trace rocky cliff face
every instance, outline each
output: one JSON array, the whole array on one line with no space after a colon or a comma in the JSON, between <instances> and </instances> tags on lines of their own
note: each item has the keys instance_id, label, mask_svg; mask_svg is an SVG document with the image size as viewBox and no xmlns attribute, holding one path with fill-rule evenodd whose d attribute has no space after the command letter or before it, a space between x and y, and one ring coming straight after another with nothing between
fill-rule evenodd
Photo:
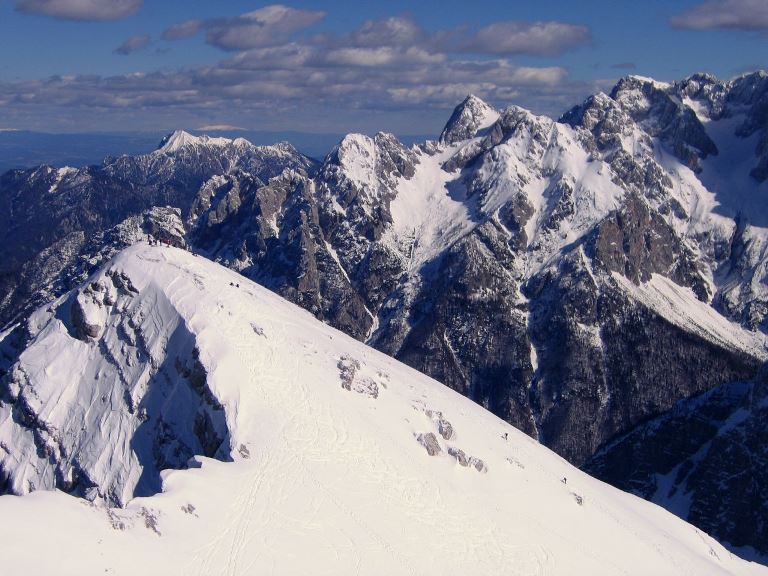
<instances>
[{"instance_id":1,"label":"rocky cliff face","mask_svg":"<svg viewBox=\"0 0 768 576\"><path fill-rule=\"evenodd\" d=\"M82 249L86 239L154 206L175 206L186 216L201 185L212 177L243 169L262 184L286 169L313 170L316 163L300 154L288 144L272 146L255 146L243 140L205 139L178 131L167 138L156 151L142 156L107 159L102 165L78 169L43 166L34 169L9 171L0 177L0 323L4 324L27 308L24 304L37 290L41 253L47 252L49 258L67 259Z\"/></svg>"},{"instance_id":2,"label":"rocky cliff face","mask_svg":"<svg viewBox=\"0 0 768 576\"><path fill-rule=\"evenodd\" d=\"M132 497L154 494L160 490L160 470L186 467L188 460L198 454L227 460L231 449L223 406L210 391L206 371L200 360L195 337L163 293L151 283L138 289L122 270L107 266L85 285L36 312L2 338L0 405L0 485L5 493L23 494L39 489L57 489L93 500L98 498L114 506L124 506ZM27 350L38 345L52 354L44 369Z\"/></svg>"},{"instance_id":3,"label":"rocky cliff face","mask_svg":"<svg viewBox=\"0 0 768 576\"><path fill-rule=\"evenodd\" d=\"M584 467L589 472L623 489L640 495L663 506L705 530L712 531L735 547L751 548L764 553L762 545L768 538L765 521L767 496L765 485L768 439L764 423L768 413L768 399L764 377L752 382L736 382L718 387L694 398L680 401L667 413L640 426L610 443L592 456Z\"/></svg>"},{"instance_id":4,"label":"rocky cliff face","mask_svg":"<svg viewBox=\"0 0 768 576\"><path fill-rule=\"evenodd\" d=\"M711 391L754 379L766 358L768 191L764 176L768 82L762 72L725 82L701 74L673 84L633 76L621 80L609 94L595 94L556 121L513 107L499 111L470 96L454 112L439 140L408 149L389 134L347 136L318 166L285 145L257 149L241 141L201 140L175 133L153 154L76 172L47 169L6 174L0 184L2 202L28 226L18 237L8 234L3 316L6 321L32 303L61 293L87 266L109 256L103 247L134 241L142 234L171 236L310 310L314 315L449 385L564 455L618 485L623 480L614 471L641 466L630 488L650 498L656 493L648 483L672 461L683 464L685 450L656 462L654 453L613 449L618 438L647 438L643 427ZM748 544L768 554L768 543L758 530L752 541L728 527L738 522L740 506L719 510L699 489L682 515L707 523L707 529L735 545ZM55 214L65 215L65 229L32 234ZM122 198L116 211L89 208L108 193ZM28 200L41 203L45 217L38 221ZM759 497L756 483L743 488L750 499ZM135 231L131 240L115 240L127 227ZM159 203L173 208L141 213ZM595 465L596 453L608 463ZM85 209L73 205L83 197Z\"/></svg>"}]
</instances>

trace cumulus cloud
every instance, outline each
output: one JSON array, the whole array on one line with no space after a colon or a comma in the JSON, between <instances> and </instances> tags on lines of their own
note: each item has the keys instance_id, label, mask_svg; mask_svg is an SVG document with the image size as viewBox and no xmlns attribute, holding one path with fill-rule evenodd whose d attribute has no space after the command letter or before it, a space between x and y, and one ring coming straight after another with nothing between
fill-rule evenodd
<instances>
[{"instance_id":1,"label":"cumulus cloud","mask_svg":"<svg viewBox=\"0 0 768 576\"><path fill-rule=\"evenodd\" d=\"M339 43L355 47L369 47L413 45L424 41L427 37L427 33L415 22L411 19L406 17L390 17L382 19L366 21L359 29L341 39Z\"/></svg>"},{"instance_id":2,"label":"cumulus cloud","mask_svg":"<svg viewBox=\"0 0 768 576\"><path fill-rule=\"evenodd\" d=\"M47 105L113 109L164 108L166 113L175 107L222 110L235 107L245 110L276 106L285 107L311 105L330 106L334 109L362 108L387 110L409 94L414 97L413 106L426 102L449 108L469 92L478 92L499 103L508 103L508 97L523 90L536 102L536 95L553 92L567 82L567 72L561 67L522 67L503 58L494 60L423 60L413 56L396 66L370 65L369 57L385 62L404 57L387 51L349 58L344 65L318 48L302 46L257 49L209 66L182 71L107 77L91 76L53 77L44 80L0 83L0 100L7 100L11 107ZM275 58L282 53L287 58Z\"/></svg>"},{"instance_id":3,"label":"cumulus cloud","mask_svg":"<svg viewBox=\"0 0 768 576\"><path fill-rule=\"evenodd\" d=\"M728 29L751 31L768 30L768 3L764 0L712 0L699 5L673 18L670 23L675 27L695 30Z\"/></svg>"},{"instance_id":4,"label":"cumulus cloud","mask_svg":"<svg viewBox=\"0 0 768 576\"><path fill-rule=\"evenodd\" d=\"M417 47L412 47L401 49L386 46L380 47L347 47L330 50L322 59L326 64L345 66L343 65L362 67L378 67L409 64L426 64L444 62L447 57L443 54L436 54Z\"/></svg>"},{"instance_id":5,"label":"cumulus cloud","mask_svg":"<svg viewBox=\"0 0 768 576\"><path fill-rule=\"evenodd\" d=\"M16 9L22 12L47 16L59 19L83 21L103 21L123 19L136 13L143 4L143 0L17 0Z\"/></svg>"},{"instance_id":6,"label":"cumulus cloud","mask_svg":"<svg viewBox=\"0 0 768 576\"><path fill-rule=\"evenodd\" d=\"M561 54L571 49L587 44L591 38L589 27L552 21L542 22L529 22L508 21L494 23L481 29L462 46L467 50L492 54L549 56Z\"/></svg>"},{"instance_id":7,"label":"cumulus cloud","mask_svg":"<svg viewBox=\"0 0 768 576\"><path fill-rule=\"evenodd\" d=\"M204 31L208 42L237 52L215 64L182 70L108 77L90 76L56 77L35 81L0 82L0 99L14 125L22 125L22 118L76 118L81 110L80 122L108 121L111 125L133 115L153 129L164 119L173 118L176 125L254 125L254 118L259 118L259 127L286 130L341 131L375 129L423 131L444 121L451 109L471 91L497 105L518 104L542 113L557 115L593 91L591 86L570 81L566 70L558 66L523 66L511 59L510 54L541 54L561 51L589 37L588 30L555 41L544 42L554 23L512 27L518 35L503 47L485 45L496 32L491 25L476 33L463 29L429 32L407 16L368 21L350 33L297 38L293 35L318 21L324 14L272 5L230 20L188 20L166 30L163 37L169 40L188 37ZM150 38L138 36L121 45L120 53L129 53L147 45ZM134 121L128 121L133 130L142 128ZM523 41L540 40L536 48Z\"/></svg>"},{"instance_id":8,"label":"cumulus cloud","mask_svg":"<svg viewBox=\"0 0 768 576\"><path fill-rule=\"evenodd\" d=\"M274 45L284 42L294 33L309 27L325 17L325 13L320 11L299 10L281 5L270 5L234 18L215 20L206 23L207 32L206 39L208 43L227 51L236 51L265 46Z\"/></svg>"},{"instance_id":9,"label":"cumulus cloud","mask_svg":"<svg viewBox=\"0 0 768 576\"><path fill-rule=\"evenodd\" d=\"M31 129L86 130L124 129L143 130L171 129L181 125L216 125L251 126L260 129L335 132L387 130L407 134L438 133L453 107L469 93L474 93L498 106L517 104L555 117L596 90L595 86L569 81L566 70L556 67L537 68L520 67L505 59L489 61L451 60L440 63L385 67L331 66L314 54L286 66L268 65L260 58L229 59L213 66L181 71L107 77L93 76L55 77L39 80L0 82L0 101L7 124Z\"/></svg>"},{"instance_id":10,"label":"cumulus cloud","mask_svg":"<svg viewBox=\"0 0 768 576\"><path fill-rule=\"evenodd\" d=\"M306 43L326 47L332 60L370 65L395 63L410 49L410 56L422 60L443 57L447 54L478 53L493 55L520 55L553 56L587 44L591 39L589 27L552 21L542 22L497 22L472 33L464 27L434 32L428 32L410 17L394 16L365 22L355 31L337 36L321 34L309 39ZM223 50L235 52L286 44L294 33L309 28L325 16L324 12L295 9L281 5L271 5L233 18L205 20L191 20L174 25L163 32L163 39L172 40L194 36L201 30L206 30L206 42Z\"/></svg>"},{"instance_id":11,"label":"cumulus cloud","mask_svg":"<svg viewBox=\"0 0 768 576\"><path fill-rule=\"evenodd\" d=\"M120 55L128 55L136 51L145 48L150 42L152 38L148 35L136 35L129 38L113 51Z\"/></svg>"}]
</instances>

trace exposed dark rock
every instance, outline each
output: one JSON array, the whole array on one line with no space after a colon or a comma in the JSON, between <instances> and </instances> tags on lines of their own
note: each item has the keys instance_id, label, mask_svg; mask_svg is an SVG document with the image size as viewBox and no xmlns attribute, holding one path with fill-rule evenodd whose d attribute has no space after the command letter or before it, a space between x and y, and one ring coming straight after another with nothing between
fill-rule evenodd
<instances>
[{"instance_id":1,"label":"exposed dark rock","mask_svg":"<svg viewBox=\"0 0 768 576\"><path fill-rule=\"evenodd\" d=\"M501 231L489 223L451 247L440 263L431 282L425 283L421 292L403 320L411 326L402 340L395 340L400 333L389 329L389 334L382 332L375 342L377 347L394 353L397 358L437 379L471 398L522 429L531 432L534 428L526 394L532 373L525 311L516 309L517 292L515 283L498 263L511 255L503 252L509 248L502 242L494 243ZM507 314L498 314L499 309L507 310Z\"/></svg>"},{"instance_id":2,"label":"exposed dark rock","mask_svg":"<svg viewBox=\"0 0 768 576\"><path fill-rule=\"evenodd\" d=\"M434 434L430 432L428 433L418 434L416 437L417 441L425 448L427 452L430 456L434 456L440 454L442 450Z\"/></svg>"},{"instance_id":3,"label":"exposed dark rock","mask_svg":"<svg viewBox=\"0 0 768 576\"><path fill-rule=\"evenodd\" d=\"M85 340L88 338L96 338L99 334L102 327L98 324L92 324L88 323L81 299L75 298L72 304L71 311L71 319L79 338Z\"/></svg>"},{"instance_id":4,"label":"exposed dark rock","mask_svg":"<svg viewBox=\"0 0 768 576\"><path fill-rule=\"evenodd\" d=\"M633 120L640 125L647 134L656 137L668 147L671 152L692 169L700 170L699 160L719 152L693 110L685 105L655 82L630 76L622 79L611 92L611 98L619 103L629 114Z\"/></svg>"},{"instance_id":5,"label":"exposed dark rock","mask_svg":"<svg viewBox=\"0 0 768 576\"><path fill-rule=\"evenodd\" d=\"M140 308L136 315L126 311L139 293L125 273L110 268L102 277L54 304L38 322L3 345L5 372L0 378L0 422L20 427L24 431L13 453L0 449L0 466L7 457L19 458L17 451L24 450L25 468L8 472L3 479L5 493L23 494L35 489L57 489L92 500L99 498L114 506L124 506L130 497L151 495L161 489L160 470L185 468L195 454L228 461L231 447L224 409L208 385L207 374L195 345L195 338L182 323L171 331L161 350L150 349L143 336L141 324L147 317ZM52 415L41 410L41 403L34 379L29 377L21 349L14 345L14 340L33 339L51 323L55 324L71 315L71 335L88 341L98 353L86 358L81 368L88 378L80 382L84 399L93 396L93 402L109 404L108 414L118 414L119 425L110 434L122 435L125 442L118 450L130 445L129 455L124 454L124 467L105 471L100 463L99 451L116 449L86 425L88 406L72 405L73 419L54 426L48 418ZM119 346L109 345L102 334L110 329L118 340ZM110 290L117 294L118 287L123 291L109 305L103 302ZM88 320L95 315L106 321L97 325ZM31 470L34 477L25 484L23 479Z\"/></svg>"},{"instance_id":6,"label":"exposed dark rock","mask_svg":"<svg viewBox=\"0 0 768 576\"><path fill-rule=\"evenodd\" d=\"M474 137L477 133L484 119L489 115L495 114L495 112L490 106L474 95L469 95L466 99L455 108L440 137L440 141L447 144L451 144Z\"/></svg>"},{"instance_id":7,"label":"exposed dark rock","mask_svg":"<svg viewBox=\"0 0 768 576\"><path fill-rule=\"evenodd\" d=\"M27 298L33 296L40 283L36 273L40 263L34 261L46 249L48 266L55 268L48 275L48 280L67 265L82 246L83 241L155 206L175 206L186 218L198 189L213 176L241 169L264 182L288 168L313 171L316 164L285 143L268 148L235 142L225 147L197 146L183 147L173 152L158 151L143 156L125 156L107 161L102 165L67 171L45 166L27 170L12 170L0 176L0 325L4 325L16 315ZM160 240L176 243L178 235L170 235ZM11 292L17 292L14 298L6 298Z\"/></svg>"},{"instance_id":8,"label":"exposed dark rock","mask_svg":"<svg viewBox=\"0 0 768 576\"><path fill-rule=\"evenodd\" d=\"M455 458L460 465L464 467L469 467L469 459L463 450L453 447L448 447L448 454Z\"/></svg>"},{"instance_id":9,"label":"exposed dark rock","mask_svg":"<svg viewBox=\"0 0 768 576\"><path fill-rule=\"evenodd\" d=\"M608 279L601 280L582 264L577 252L560 262L556 272L549 271L531 281L526 288L532 299L529 333L538 355L538 368L531 391L532 412L538 415L538 433L541 440L574 463L581 464L602 444L615 435L628 431L644 420L669 410L679 399L695 395L716 385L754 377L762 362L746 354L728 350L677 327L641 304L628 299L625 292Z\"/></svg>"},{"instance_id":10,"label":"exposed dark rock","mask_svg":"<svg viewBox=\"0 0 768 576\"><path fill-rule=\"evenodd\" d=\"M463 450L453 447L449 447L447 450L450 456L454 457L459 464L464 467L474 467L478 472L487 473L487 467L484 462L480 459L472 456L468 456Z\"/></svg>"},{"instance_id":11,"label":"exposed dark rock","mask_svg":"<svg viewBox=\"0 0 768 576\"><path fill-rule=\"evenodd\" d=\"M629 195L622 210L615 212L599 224L587 242L589 253L597 265L621 274L638 284L642 281L648 281L654 273L664 275L681 285L691 287L699 299L706 302L709 298L707 285L699 271L695 257L658 213L651 211L647 205L637 197Z\"/></svg>"},{"instance_id":12,"label":"exposed dark rock","mask_svg":"<svg viewBox=\"0 0 768 576\"><path fill-rule=\"evenodd\" d=\"M678 402L672 410L638 427L628 434L607 444L585 463L585 470L615 485L666 507L721 540L735 547L751 546L764 555L768 553L768 526L765 521L768 483L768 435L764 423L768 415L768 395L765 381L761 379L756 382L726 384L693 398Z\"/></svg>"}]
</instances>

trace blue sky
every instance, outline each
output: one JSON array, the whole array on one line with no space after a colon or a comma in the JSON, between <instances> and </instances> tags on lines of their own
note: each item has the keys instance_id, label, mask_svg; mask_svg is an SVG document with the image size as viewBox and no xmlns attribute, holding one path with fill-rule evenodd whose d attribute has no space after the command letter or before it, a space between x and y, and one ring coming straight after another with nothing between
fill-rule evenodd
<instances>
[{"instance_id":1,"label":"blue sky","mask_svg":"<svg viewBox=\"0 0 768 576\"><path fill-rule=\"evenodd\" d=\"M768 2L764 0L682 0L606 1L538 0L534 2L500 0L389 2L301 1L279 4L239 0L0 0L0 128L66 131L166 130L227 125L252 130L295 130L307 132L392 131L402 134L429 134L438 131L453 106L470 91L498 106L517 104L555 116L596 90L608 90L618 77L631 73L672 80L703 70L725 78L768 65Z\"/></svg>"}]
</instances>

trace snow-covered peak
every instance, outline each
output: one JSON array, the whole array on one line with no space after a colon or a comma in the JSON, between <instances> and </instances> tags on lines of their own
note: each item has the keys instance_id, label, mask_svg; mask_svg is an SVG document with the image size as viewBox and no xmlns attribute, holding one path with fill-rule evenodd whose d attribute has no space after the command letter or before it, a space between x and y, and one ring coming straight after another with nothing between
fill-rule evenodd
<instances>
[{"instance_id":1,"label":"snow-covered peak","mask_svg":"<svg viewBox=\"0 0 768 576\"><path fill-rule=\"evenodd\" d=\"M602 91L595 94L588 96L582 104L577 105L562 115L558 121L569 125L573 127L580 127L590 131L596 128L598 124L606 119L606 117L611 116L611 125L619 131L627 129L631 121L625 113L613 99Z\"/></svg>"},{"instance_id":2,"label":"snow-covered peak","mask_svg":"<svg viewBox=\"0 0 768 576\"><path fill-rule=\"evenodd\" d=\"M54 182L51 185L49 189L49 193L53 194L57 191L59 186L63 180L70 176L78 173L78 169L73 167L67 166L56 169L56 174Z\"/></svg>"},{"instance_id":3,"label":"snow-covered peak","mask_svg":"<svg viewBox=\"0 0 768 576\"><path fill-rule=\"evenodd\" d=\"M357 133L349 134L332 150L326 158L322 172L325 178L342 183L352 183L359 192L369 201L376 201L382 192L394 185L394 181L401 176L408 177L413 173L414 152L405 147L393 134L380 132L373 137Z\"/></svg>"},{"instance_id":4,"label":"snow-covered peak","mask_svg":"<svg viewBox=\"0 0 768 576\"><path fill-rule=\"evenodd\" d=\"M755 71L747 72L738 76L731 81L731 83L735 83L739 81L757 82L767 80L768 78L768 71L760 69Z\"/></svg>"},{"instance_id":5,"label":"snow-covered peak","mask_svg":"<svg viewBox=\"0 0 768 576\"><path fill-rule=\"evenodd\" d=\"M494 123L498 122L503 125L514 126L521 124L525 124L529 125L534 124L541 126L551 127L553 120L547 116L537 115L525 108L515 105L511 105L502 110L498 115L498 117Z\"/></svg>"},{"instance_id":6,"label":"snow-covered peak","mask_svg":"<svg viewBox=\"0 0 768 576\"><path fill-rule=\"evenodd\" d=\"M704 122L718 118L722 115L723 108L730 84L721 81L713 75L704 73L697 73L675 84L675 91L683 102L694 111L699 119Z\"/></svg>"},{"instance_id":7,"label":"snow-covered peak","mask_svg":"<svg viewBox=\"0 0 768 576\"><path fill-rule=\"evenodd\" d=\"M183 130L177 130L164 138L161 142L157 150L159 153L173 153L185 148L200 146L223 147L231 145L240 146L251 144L245 138L238 138L234 140L222 137L212 137L207 135L195 136Z\"/></svg>"},{"instance_id":8,"label":"snow-covered peak","mask_svg":"<svg viewBox=\"0 0 768 576\"><path fill-rule=\"evenodd\" d=\"M499 117L498 111L476 96L470 93L454 110L440 137L440 143L451 144L474 137L480 130L490 127Z\"/></svg>"},{"instance_id":9,"label":"snow-covered peak","mask_svg":"<svg viewBox=\"0 0 768 576\"><path fill-rule=\"evenodd\" d=\"M659 97L658 92L664 92L669 86L668 84L657 82L653 79L640 76L627 76L620 79L614 87L610 94L611 98L631 114L641 114L645 113L652 107L654 99Z\"/></svg>"},{"instance_id":10,"label":"snow-covered peak","mask_svg":"<svg viewBox=\"0 0 768 576\"><path fill-rule=\"evenodd\" d=\"M150 154L136 157L124 157L109 165L107 169L134 169L131 165L135 159L141 165L143 170L151 170L155 162L159 160L162 165L174 165L178 159L184 160L182 164L191 164L196 170L206 174L206 179L215 174L228 172L235 168L247 171L265 181L282 172L284 168L310 170L316 165L315 161L305 156L289 143L284 141L269 145L256 145L244 138L240 137L233 139L204 135L196 136L182 130L177 130L164 138L157 149Z\"/></svg>"},{"instance_id":11,"label":"snow-covered peak","mask_svg":"<svg viewBox=\"0 0 768 576\"><path fill-rule=\"evenodd\" d=\"M11 371L10 395L0 402L2 472L21 493L51 486L26 482L46 478L63 489L98 497L110 488L156 479L163 492L132 499L121 509L92 505L59 492L39 491L23 497L0 497L0 538L4 543L3 568L10 573L135 573L136 558L143 558L149 574L215 573L242 574L269 572L355 574L500 574L513 569L520 574L766 574L765 569L734 557L711 538L658 507L595 480L473 402L421 374L331 328L271 292L210 261L174 248L138 245L120 253L75 294L39 311L26 328L30 339ZM199 451L186 470L169 470ZM35 553L44 541L46 554Z\"/></svg>"},{"instance_id":12,"label":"snow-covered peak","mask_svg":"<svg viewBox=\"0 0 768 576\"><path fill-rule=\"evenodd\" d=\"M359 185L365 187L375 187L376 144L374 139L364 134L353 133L345 136L329 155L329 159L341 169L347 178Z\"/></svg>"},{"instance_id":13,"label":"snow-covered peak","mask_svg":"<svg viewBox=\"0 0 768 576\"><path fill-rule=\"evenodd\" d=\"M469 93L462 102L460 106L473 108L476 109L492 109L492 107L486 103L483 99L472 93Z\"/></svg>"},{"instance_id":14,"label":"snow-covered peak","mask_svg":"<svg viewBox=\"0 0 768 576\"><path fill-rule=\"evenodd\" d=\"M627 82L635 82L643 84L648 84L659 90L665 90L671 87L670 83L657 80L653 78L640 75L627 75L623 80Z\"/></svg>"},{"instance_id":15,"label":"snow-covered peak","mask_svg":"<svg viewBox=\"0 0 768 576\"><path fill-rule=\"evenodd\" d=\"M743 75L736 78L729 83L729 92L728 97L729 103L738 106L743 106L754 107L755 105L764 106L768 96L768 74L764 70Z\"/></svg>"}]
</instances>

